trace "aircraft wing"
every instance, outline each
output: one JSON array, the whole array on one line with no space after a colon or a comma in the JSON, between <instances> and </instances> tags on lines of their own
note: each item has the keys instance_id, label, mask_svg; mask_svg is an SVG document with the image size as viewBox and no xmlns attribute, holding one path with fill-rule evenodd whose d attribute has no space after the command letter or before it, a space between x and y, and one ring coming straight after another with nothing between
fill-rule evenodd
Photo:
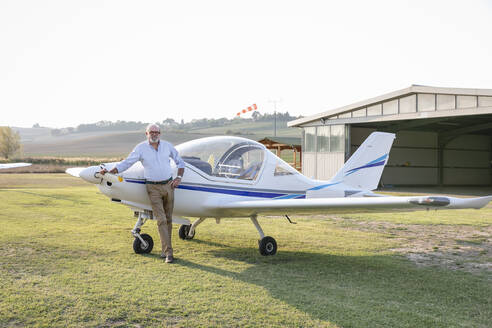
<instances>
[{"instance_id":1,"label":"aircraft wing","mask_svg":"<svg viewBox=\"0 0 492 328\"><path fill-rule=\"evenodd\" d=\"M0 164L0 169L6 169L20 167L30 166L32 164L30 163L10 163L6 164Z\"/></svg>"},{"instance_id":2,"label":"aircraft wing","mask_svg":"<svg viewBox=\"0 0 492 328\"><path fill-rule=\"evenodd\" d=\"M239 201L213 205L210 204L209 208L215 207L219 216L249 216L257 214L275 215L294 214L333 214L356 213L410 211L432 209L465 209L469 208L478 209L484 207L492 200L492 196L481 197L477 198L456 198L444 196L422 196L400 197L389 196L387 197L362 197L298 199L261 200L247 201Z\"/></svg>"}]
</instances>

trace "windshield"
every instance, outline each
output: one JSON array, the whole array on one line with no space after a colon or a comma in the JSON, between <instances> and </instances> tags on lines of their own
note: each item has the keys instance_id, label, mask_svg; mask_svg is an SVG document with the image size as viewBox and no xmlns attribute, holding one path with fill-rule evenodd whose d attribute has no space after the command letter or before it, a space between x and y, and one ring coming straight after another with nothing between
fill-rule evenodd
<instances>
[{"instance_id":1,"label":"windshield","mask_svg":"<svg viewBox=\"0 0 492 328\"><path fill-rule=\"evenodd\" d=\"M184 161L210 176L222 177L234 179L253 180L257 177L264 160L264 154L265 150L264 146L256 142L247 139L235 137L211 137L194 140L184 143L176 147L180 155Z\"/></svg>"}]
</instances>

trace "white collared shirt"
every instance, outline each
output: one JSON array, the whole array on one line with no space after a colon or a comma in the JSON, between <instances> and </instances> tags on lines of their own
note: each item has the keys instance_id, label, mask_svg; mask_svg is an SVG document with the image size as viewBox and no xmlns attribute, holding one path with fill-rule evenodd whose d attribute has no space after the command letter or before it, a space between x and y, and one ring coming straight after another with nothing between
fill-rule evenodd
<instances>
[{"instance_id":1,"label":"white collared shirt","mask_svg":"<svg viewBox=\"0 0 492 328\"><path fill-rule=\"evenodd\" d=\"M144 168L144 176L147 181L163 181L172 177L172 169L170 163L170 159L173 159L178 168L184 168L185 164L172 144L166 141L160 140L158 146L157 150L147 141L139 143L133 150L126 159L117 164L116 167L119 173L123 172L132 166L135 162L140 161Z\"/></svg>"}]
</instances>

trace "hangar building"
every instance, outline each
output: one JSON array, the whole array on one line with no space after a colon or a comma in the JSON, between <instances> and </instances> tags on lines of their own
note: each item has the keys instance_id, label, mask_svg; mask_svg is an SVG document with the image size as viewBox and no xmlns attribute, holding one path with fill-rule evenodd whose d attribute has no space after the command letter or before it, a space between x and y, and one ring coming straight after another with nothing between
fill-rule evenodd
<instances>
[{"instance_id":1,"label":"hangar building","mask_svg":"<svg viewBox=\"0 0 492 328\"><path fill-rule=\"evenodd\" d=\"M492 89L447 88L413 85L407 88L369 99L353 104L289 122L287 126L302 128L302 171L306 176L325 180L329 180L372 131L380 131L396 133L396 138L381 180L383 185L458 186L492 186Z\"/></svg>"}]
</instances>

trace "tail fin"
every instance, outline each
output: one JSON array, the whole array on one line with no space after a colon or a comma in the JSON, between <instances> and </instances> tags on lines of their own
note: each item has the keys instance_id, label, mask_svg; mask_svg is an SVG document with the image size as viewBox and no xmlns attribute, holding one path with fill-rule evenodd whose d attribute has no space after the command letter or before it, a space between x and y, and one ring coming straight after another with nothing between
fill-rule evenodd
<instances>
[{"instance_id":1,"label":"tail fin","mask_svg":"<svg viewBox=\"0 0 492 328\"><path fill-rule=\"evenodd\" d=\"M373 190L377 188L380 179L384 168L389 158L389 154L395 135L391 133L373 132L363 143L331 180L333 182L340 182L351 187L361 190Z\"/></svg>"}]
</instances>

